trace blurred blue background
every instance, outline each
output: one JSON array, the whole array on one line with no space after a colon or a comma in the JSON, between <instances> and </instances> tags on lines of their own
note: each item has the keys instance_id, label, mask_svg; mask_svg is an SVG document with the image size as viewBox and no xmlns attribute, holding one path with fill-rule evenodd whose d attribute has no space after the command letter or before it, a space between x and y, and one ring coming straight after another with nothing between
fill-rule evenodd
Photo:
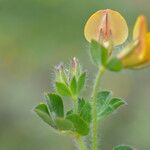
<instances>
[{"instance_id":1,"label":"blurred blue background","mask_svg":"<svg viewBox=\"0 0 150 150\"><path fill-rule=\"evenodd\" d=\"M110 8L119 11L126 18L131 32L135 20L138 15L143 14L150 20L149 16L150 12L149 8L150 2L149 0L0 0L0 150L73 150L74 148L73 142L67 137L63 137L56 134L32 112L32 108L41 101L43 100L43 91L52 91L51 83L53 79L53 66L61 61L68 63L73 56L78 57L84 68L89 70L89 83L88 87L90 91L92 81L91 78L95 76L95 68L90 62L88 55L88 44L84 38L83 33L83 29L86 21L91 14L100 9ZM103 123L103 128L101 136L102 137L101 141L103 150L111 150L114 145L121 144L126 144L135 146L140 150L150 150L150 133L149 129L150 125L150 98L150 68L139 71L126 71L116 74L111 72L107 72L102 84L104 89L111 89L114 91L114 95L122 97L128 102L128 105L121 108L118 113L107 119Z\"/></svg>"}]
</instances>

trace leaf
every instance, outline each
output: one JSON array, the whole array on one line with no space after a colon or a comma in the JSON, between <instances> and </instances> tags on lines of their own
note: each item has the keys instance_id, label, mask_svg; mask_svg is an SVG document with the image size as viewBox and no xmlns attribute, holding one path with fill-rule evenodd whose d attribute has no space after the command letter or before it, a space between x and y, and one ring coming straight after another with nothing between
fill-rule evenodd
<instances>
[{"instance_id":1,"label":"leaf","mask_svg":"<svg viewBox=\"0 0 150 150\"><path fill-rule=\"evenodd\" d=\"M76 77L74 76L71 81L70 86L71 91L73 95L76 95L77 89L77 84Z\"/></svg>"},{"instance_id":2,"label":"leaf","mask_svg":"<svg viewBox=\"0 0 150 150\"><path fill-rule=\"evenodd\" d=\"M101 117L101 115L106 108L112 96L112 92L110 91L102 91L98 93L97 96L97 116L99 120Z\"/></svg>"},{"instance_id":3,"label":"leaf","mask_svg":"<svg viewBox=\"0 0 150 150\"><path fill-rule=\"evenodd\" d=\"M36 106L34 110L41 119L45 122L53 127L55 127L55 126L52 119L50 115L46 104L42 103L40 103L40 104Z\"/></svg>"},{"instance_id":4,"label":"leaf","mask_svg":"<svg viewBox=\"0 0 150 150\"><path fill-rule=\"evenodd\" d=\"M121 145L118 146L112 149L115 150L135 150L135 149L129 146Z\"/></svg>"},{"instance_id":5,"label":"leaf","mask_svg":"<svg viewBox=\"0 0 150 150\"><path fill-rule=\"evenodd\" d=\"M121 100L123 99L117 98L112 98L109 103L108 105L101 114L101 116L106 116L112 113L118 108L122 105L125 104L125 101Z\"/></svg>"},{"instance_id":6,"label":"leaf","mask_svg":"<svg viewBox=\"0 0 150 150\"><path fill-rule=\"evenodd\" d=\"M56 82L56 84L55 85L58 93L63 96L71 96L71 94L70 90L67 86L66 84L60 82Z\"/></svg>"},{"instance_id":7,"label":"leaf","mask_svg":"<svg viewBox=\"0 0 150 150\"><path fill-rule=\"evenodd\" d=\"M102 107L104 105L108 104L109 101L112 96L112 92L110 91L102 91L98 93L97 96L97 107L98 109Z\"/></svg>"},{"instance_id":8,"label":"leaf","mask_svg":"<svg viewBox=\"0 0 150 150\"><path fill-rule=\"evenodd\" d=\"M46 99L47 97L47 102L49 109L51 113L54 117L64 117L64 109L63 102L60 96L56 94L50 93L48 95L47 93Z\"/></svg>"},{"instance_id":9,"label":"leaf","mask_svg":"<svg viewBox=\"0 0 150 150\"><path fill-rule=\"evenodd\" d=\"M67 119L61 118L57 118L55 121L55 123L57 127L57 129L62 131L69 130L73 130L74 128L74 126L72 122Z\"/></svg>"},{"instance_id":10,"label":"leaf","mask_svg":"<svg viewBox=\"0 0 150 150\"><path fill-rule=\"evenodd\" d=\"M75 133L76 132L81 135L84 136L88 134L89 132L89 128L87 124L79 115L75 114L70 114L72 115L68 115L66 118L71 121L74 125L75 129Z\"/></svg>"},{"instance_id":11,"label":"leaf","mask_svg":"<svg viewBox=\"0 0 150 150\"><path fill-rule=\"evenodd\" d=\"M79 77L77 85L78 85L77 88L77 93L81 93L80 92L83 88L85 84L86 76L86 72L85 72L83 73L79 76Z\"/></svg>"},{"instance_id":12,"label":"leaf","mask_svg":"<svg viewBox=\"0 0 150 150\"><path fill-rule=\"evenodd\" d=\"M100 119L107 116L112 113L118 108L122 105L125 104L125 101L121 100L123 99L112 97L112 92L110 91L102 91L98 93L97 96L97 118Z\"/></svg>"},{"instance_id":13,"label":"leaf","mask_svg":"<svg viewBox=\"0 0 150 150\"><path fill-rule=\"evenodd\" d=\"M116 98L112 98L107 106L104 107L103 111L101 111L100 116L100 117L109 116L107 115L111 114L116 110L122 105L125 104L125 101L121 100L123 99Z\"/></svg>"},{"instance_id":14,"label":"leaf","mask_svg":"<svg viewBox=\"0 0 150 150\"><path fill-rule=\"evenodd\" d=\"M78 104L78 112L81 118L89 124L91 121L91 107L90 103L86 101L83 99L79 99Z\"/></svg>"},{"instance_id":15,"label":"leaf","mask_svg":"<svg viewBox=\"0 0 150 150\"><path fill-rule=\"evenodd\" d=\"M123 66L120 60L119 59L114 57L114 58L111 59L108 63L106 67L108 70L113 71L119 71L123 69Z\"/></svg>"},{"instance_id":16,"label":"leaf","mask_svg":"<svg viewBox=\"0 0 150 150\"><path fill-rule=\"evenodd\" d=\"M90 53L92 60L94 64L99 65L101 61L101 55L100 48L100 44L94 40L92 40L90 46Z\"/></svg>"}]
</instances>

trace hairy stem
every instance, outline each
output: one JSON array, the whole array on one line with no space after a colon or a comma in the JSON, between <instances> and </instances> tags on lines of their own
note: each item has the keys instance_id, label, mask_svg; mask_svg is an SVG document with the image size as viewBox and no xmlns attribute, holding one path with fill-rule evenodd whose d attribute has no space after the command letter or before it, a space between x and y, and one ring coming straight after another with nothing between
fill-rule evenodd
<instances>
[{"instance_id":1,"label":"hairy stem","mask_svg":"<svg viewBox=\"0 0 150 150\"><path fill-rule=\"evenodd\" d=\"M102 76L105 71L105 66L104 68L103 66L99 68L94 84L92 94L92 120L93 118L92 123L92 150L97 150L97 104L96 95L98 91Z\"/></svg>"}]
</instances>

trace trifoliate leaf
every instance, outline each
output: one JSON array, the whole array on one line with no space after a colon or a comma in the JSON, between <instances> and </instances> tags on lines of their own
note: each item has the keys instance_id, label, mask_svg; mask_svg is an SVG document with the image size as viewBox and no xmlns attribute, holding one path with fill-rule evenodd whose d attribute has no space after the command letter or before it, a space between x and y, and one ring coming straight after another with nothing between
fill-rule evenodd
<instances>
[{"instance_id":1,"label":"trifoliate leaf","mask_svg":"<svg viewBox=\"0 0 150 150\"><path fill-rule=\"evenodd\" d=\"M98 93L97 96L97 115L98 119L104 118L105 117L114 112L118 108L122 105L125 104L125 101L121 100L123 99L112 97L112 92L108 91L102 91Z\"/></svg>"},{"instance_id":2,"label":"trifoliate leaf","mask_svg":"<svg viewBox=\"0 0 150 150\"><path fill-rule=\"evenodd\" d=\"M110 91L100 91L102 92L98 92L97 97L97 109L101 108L102 106L107 105L112 96L112 92Z\"/></svg>"},{"instance_id":3,"label":"trifoliate leaf","mask_svg":"<svg viewBox=\"0 0 150 150\"><path fill-rule=\"evenodd\" d=\"M117 98L112 98L109 103L105 108L103 111L102 113L101 111L101 116L106 116L112 113L116 110L117 110L117 107L118 109L121 105L125 104L125 101L121 100L123 99Z\"/></svg>"}]
</instances>

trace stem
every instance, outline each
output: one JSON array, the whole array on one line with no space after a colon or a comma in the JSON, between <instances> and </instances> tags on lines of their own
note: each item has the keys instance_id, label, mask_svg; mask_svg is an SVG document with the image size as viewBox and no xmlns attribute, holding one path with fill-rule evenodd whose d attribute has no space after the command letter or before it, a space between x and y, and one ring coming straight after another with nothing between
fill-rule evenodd
<instances>
[{"instance_id":1,"label":"stem","mask_svg":"<svg viewBox=\"0 0 150 150\"><path fill-rule=\"evenodd\" d=\"M92 94L92 99L93 103L92 108L92 119L93 117L92 124L92 150L97 150L97 104L96 95L99 88L99 86L102 76L105 71L105 66L104 68L103 66L99 68L98 73L96 77L96 78L93 89Z\"/></svg>"},{"instance_id":2,"label":"stem","mask_svg":"<svg viewBox=\"0 0 150 150\"><path fill-rule=\"evenodd\" d=\"M83 141L81 137L77 138L77 139L79 146L79 150L86 150L86 147L84 142Z\"/></svg>"}]
</instances>

